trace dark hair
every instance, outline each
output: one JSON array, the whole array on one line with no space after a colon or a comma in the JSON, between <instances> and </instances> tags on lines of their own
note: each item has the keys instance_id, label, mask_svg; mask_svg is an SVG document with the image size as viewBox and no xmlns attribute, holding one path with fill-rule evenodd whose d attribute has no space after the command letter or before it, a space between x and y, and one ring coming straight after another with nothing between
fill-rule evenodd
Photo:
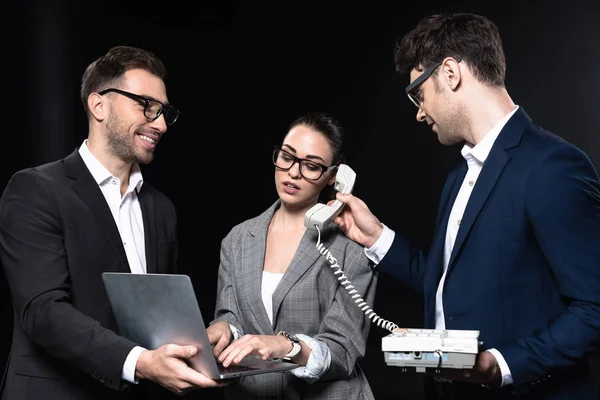
<instances>
[{"instance_id":1,"label":"dark hair","mask_svg":"<svg viewBox=\"0 0 600 400\"><path fill-rule=\"evenodd\" d=\"M333 157L332 161L332 165L337 165L345 162L343 150L343 144L344 130L340 122L329 114L322 112L310 112L297 118L289 127L290 130L296 126L303 125L312 129L320 133L327 141L330 145ZM319 202L325 203L330 200L335 199L335 191L332 184L325 188L321 193L319 197Z\"/></svg>"},{"instance_id":2,"label":"dark hair","mask_svg":"<svg viewBox=\"0 0 600 400\"><path fill-rule=\"evenodd\" d=\"M146 50L129 46L116 46L109 49L106 54L98 58L87 67L82 77L81 83L80 96L87 114L89 112L87 102L88 97L91 93L101 91L119 83L124 74L128 71L134 69L141 69L159 77L164 80L166 73L166 69L162 61L152 53Z\"/></svg>"},{"instance_id":3,"label":"dark hair","mask_svg":"<svg viewBox=\"0 0 600 400\"><path fill-rule=\"evenodd\" d=\"M327 141L330 145L333 157L332 165L336 165L344 161L343 146L343 139L344 131L340 122L330 115L323 112L310 112L299 117L290 125L289 130L299 125L304 125L320 133Z\"/></svg>"},{"instance_id":4,"label":"dark hair","mask_svg":"<svg viewBox=\"0 0 600 400\"><path fill-rule=\"evenodd\" d=\"M426 68L448 57L460 58L467 63L473 74L480 82L493 86L504 86L506 67L505 56L498 28L493 22L483 16L466 13L443 13L426 17L397 43L394 52L394 59L397 71L402 74L408 73L414 68L419 66Z\"/></svg>"}]
</instances>

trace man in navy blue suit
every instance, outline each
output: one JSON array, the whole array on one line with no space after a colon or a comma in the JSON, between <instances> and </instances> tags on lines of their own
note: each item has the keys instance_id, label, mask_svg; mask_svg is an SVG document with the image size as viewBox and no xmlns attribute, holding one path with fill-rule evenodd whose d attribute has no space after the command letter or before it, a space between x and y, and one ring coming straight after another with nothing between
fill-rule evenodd
<instances>
[{"instance_id":1,"label":"man in navy blue suit","mask_svg":"<svg viewBox=\"0 0 600 400\"><path fill-rule=\"evenodd\" d=\"M377 219L362 200L350 194L338 194L338 199L347 205L335 221L349 237L365 246L365 251L377 264L377 269L390 274L424 295L425 328L478 330L486 350L478 354L473 370L446 370L441 379L429 380L428 395L461 399L596 399L588 358L600 348L600 185L598 175L589 159L582 151L554 134L534 125L524 110L513 102L505 87L505 57L499 32L494 23L481 16L469 14L443 14L426 17L397 44L395 54L396 71L411 74L406 93L417 108L417 120L428 124L445 146L464 142L460 156L449 173L439 204L435 234L428 254L417 248Z\"/></svg>"}]
</instances>

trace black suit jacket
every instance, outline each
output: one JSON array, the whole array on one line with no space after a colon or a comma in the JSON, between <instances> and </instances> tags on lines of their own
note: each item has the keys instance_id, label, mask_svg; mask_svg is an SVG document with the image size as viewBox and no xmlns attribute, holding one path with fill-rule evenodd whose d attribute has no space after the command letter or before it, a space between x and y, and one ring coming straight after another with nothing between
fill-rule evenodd
<instances>
[{"instance_id":1,"label":"black suit jacket","mask_svg":"<svg viewBox=\"0 0 600 400\"><path fill-rule=\"evenodd\" d=\"M120 336L116 333L116 324L100 275L105 271L130 272L124 248L116 225L103 194L76 149L72 154L61 160L17 172L10 180L0 201L0 255L12 297L14 313L13 340L2 395L3 400L39 398L78 399L132 398L146 386L161 392L157 384L130 385L121 379L121 371L127 355L136 344ZM144 181L138 194L143 216L147 273L175 273L177 254L177 224L174 204L165 196Z\"/></svg>"}]
</instances>

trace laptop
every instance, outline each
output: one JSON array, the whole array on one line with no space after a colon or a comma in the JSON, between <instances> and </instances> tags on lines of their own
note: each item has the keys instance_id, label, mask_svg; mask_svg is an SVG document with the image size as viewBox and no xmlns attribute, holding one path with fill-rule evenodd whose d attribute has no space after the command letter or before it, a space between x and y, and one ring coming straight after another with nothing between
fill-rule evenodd
<instances>
[{"instance_id":1,"label":"laptop","mask_svg":"<svg viewBox=\"0 0 600 400\"><path fill-rule=\"evenodd\" d=\"M176 274L141 274L110 272L103 272L102 278L116 320L120 335L148 349L155 349L165 344L194 345L200 350L190 361L190 366L197 371L214 380L230 379L250 375L283 371L299 367L301 365L281 360L263 360L250 354L240 364L232 364L226 368L219 363L214 355L209 341L204 322L190 278L186 275Z\"/></svg>"}]
</instances>

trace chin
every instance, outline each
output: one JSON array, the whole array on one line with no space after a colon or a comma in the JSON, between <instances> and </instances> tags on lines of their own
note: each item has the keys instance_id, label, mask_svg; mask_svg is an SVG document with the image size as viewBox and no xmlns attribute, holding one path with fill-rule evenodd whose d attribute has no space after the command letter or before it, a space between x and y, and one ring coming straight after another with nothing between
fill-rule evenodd
<instances>
[{"instance_id":1,"label":"chin","mask_svg":"<svg viewBox=\"0 0 600 400\"><path fill-rule=\"evenodd\" d=\"M138 164L150 164L153 160L153 155L148 155L150 156L142 157L136 157L138 158L134 161Z\"/></svg>"},{"instance_id":2,"label":"chin","mask_svg":"<svg viewBox=\"0 0 600 400\"><path fill-rule=\"evenodd\" d=\"M148 164L152 162L154 157L154 153L151 151L145 151L141 152L136 152L135 157L135 162L139 164Z\"/></svg>"},{"instance_id":3,"label":"chin","mask_svg":"<svg viewBox=\"0 0 600 400\"><path fill-rule=\"evenodd\" d=\"M443 145L447 146L451 146L456 144L462 141L462 140L458 138L445 136L441 135L438 134L438 141Z\"/></svg>"}]
</instances>

